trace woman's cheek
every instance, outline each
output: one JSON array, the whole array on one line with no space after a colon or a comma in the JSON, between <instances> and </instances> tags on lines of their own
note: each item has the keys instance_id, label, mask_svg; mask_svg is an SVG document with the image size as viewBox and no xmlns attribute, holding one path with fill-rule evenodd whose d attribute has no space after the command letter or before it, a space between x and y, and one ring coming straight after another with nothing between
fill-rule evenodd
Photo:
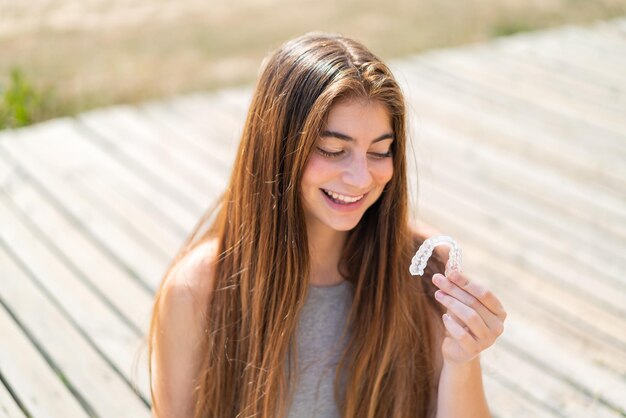
<instances>
[{"instance_id":1,"label":"woman's cheek","mask_svg":"<svg viewBox=\"0 0 626 418\"><path fill-rule=\"evenodd\" d=\"M317 183L322 175L326 172L325 167L325 162L319 156L314 154L308 161L303 174L303 181L308 184L312 184Z\"/></svg>"},{"instance_id":2,"label":"woman's cheek","mask_svg":"<svg viewBox=\"0 0 626 418\"><path fill-rule=\"evenodd\" d=\"M392 158L387 158L381 162L380 167L377 167L377 182L385 184L390 181L393 176L393 162Z\"/></svg>"},{"instance_id":3,"label":"woman's cheek","mask_svg":"<svg viewBox=\"0 0 626 418\"><path fill-rule=\"evenodd\" d=\"M312 163L313 162L315 170L319 173L325 172L336 169L338 166L339 160L334 159L330 159L324 156L315 153L311 159Z\"/></svg>"}]
</instances>

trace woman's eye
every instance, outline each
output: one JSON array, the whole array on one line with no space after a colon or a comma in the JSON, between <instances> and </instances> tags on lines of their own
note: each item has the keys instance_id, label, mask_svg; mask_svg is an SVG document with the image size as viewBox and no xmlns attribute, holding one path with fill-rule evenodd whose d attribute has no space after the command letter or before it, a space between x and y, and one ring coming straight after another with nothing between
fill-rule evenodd
<instances>
[{"instance_id":1,"label":"woman's eye","mask_svg":"<svg viewBox=\"0 0 626 418\"><path fill-rule=\"evenodd\" d=\"M344 152L343 150L341 151L333 152L327 151L319 147L317 147L318 152L322 155L326 157L333 158L341 156Z\"/></svg>"},{"instance_id":2,"label":"woman's eye","mask_svg":"<svg viewBox=\"0 0 626 418\"><path fill-rule=\"evenodd\" d=\"M328 151L320 147L317 147L317 151L322 155L328 158L336 158L341 156L345 154L345 150L335 151ZM392 151L390 150L384 153L372 152L368 153L372 158L377 159L382 159L387 158L392 156Z\"/></svg>"},{"instance_id":3,"label":"woman's eye","mask_svg":"<svg viewBox=\"0 0 626 418\"><path fill-rule=\"evenodd\" d=\"M374 158L379 159L387 158L392 156L392 151L390 150L384 153L378 153L374 152L370 153Z\"/></svg>"}]
</instances>

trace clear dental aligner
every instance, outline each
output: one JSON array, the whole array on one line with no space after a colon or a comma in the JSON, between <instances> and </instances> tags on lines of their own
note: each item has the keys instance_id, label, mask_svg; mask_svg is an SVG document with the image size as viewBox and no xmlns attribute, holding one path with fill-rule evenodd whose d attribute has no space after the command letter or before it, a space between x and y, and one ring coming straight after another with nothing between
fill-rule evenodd
<instances>
[{"instance_id":1,"label":"clear dental aligner","mask_svg":"<svg viewBox=\"0 0 626 418\"><path fill-rule=\"evenodd\" d=\"M425 240L417 251L413 258L409 269L411 274L420 276L423 275L428 260L432 254L435 247L446 243L450 248L449 258L445 270L445 275L448 276L454 270L461 272L462 251L456 242L450 236L436 236Z\"/></svg>"}]
</instances>

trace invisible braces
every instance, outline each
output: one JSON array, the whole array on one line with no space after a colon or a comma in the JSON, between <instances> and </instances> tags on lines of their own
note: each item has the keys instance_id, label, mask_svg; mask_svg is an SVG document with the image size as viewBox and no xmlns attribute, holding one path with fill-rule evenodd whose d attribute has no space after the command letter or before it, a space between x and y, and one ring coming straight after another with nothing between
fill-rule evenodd
<instances>
[{"instance_id":1,"label":"invisible braces","mask_svg":"<svg viewBox=\"0 0 626 418\"><path fill-rule=\"evenodd\" d=\"M432 254L435 247L444 244L448 244L451 248L448 261L446 264L445 273L447 277L454 270L461 272L462 251L454 239L448 236L435 236L424 241L417 251L412 260L409 270L411 274L420 276L423 275L428 260Z\"/></svg>"}]
</instances>

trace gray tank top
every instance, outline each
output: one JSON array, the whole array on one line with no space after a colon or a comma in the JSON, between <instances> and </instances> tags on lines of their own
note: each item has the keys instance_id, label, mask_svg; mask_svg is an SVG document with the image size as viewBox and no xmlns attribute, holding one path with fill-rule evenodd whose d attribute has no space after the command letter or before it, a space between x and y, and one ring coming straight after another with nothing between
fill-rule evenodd
<instances>
[{"instance_id":1,"label":"gray tank top","mask_svg":"<svg viewBox=\"0 0 626 418\"><path fill-rule=\"evenodd\" d=\"M346 280L337 285L331 286L316 286L310 285L308 296L302 311L297 330L298 365L300 377L295 389L293 401L287 417L291 418L339 418L340 414L334 399L334 386L335 372L341 350L344 346L340 340L341 335L347 320L353 297L353 285Z\"/></svg>"}]
</instances>

